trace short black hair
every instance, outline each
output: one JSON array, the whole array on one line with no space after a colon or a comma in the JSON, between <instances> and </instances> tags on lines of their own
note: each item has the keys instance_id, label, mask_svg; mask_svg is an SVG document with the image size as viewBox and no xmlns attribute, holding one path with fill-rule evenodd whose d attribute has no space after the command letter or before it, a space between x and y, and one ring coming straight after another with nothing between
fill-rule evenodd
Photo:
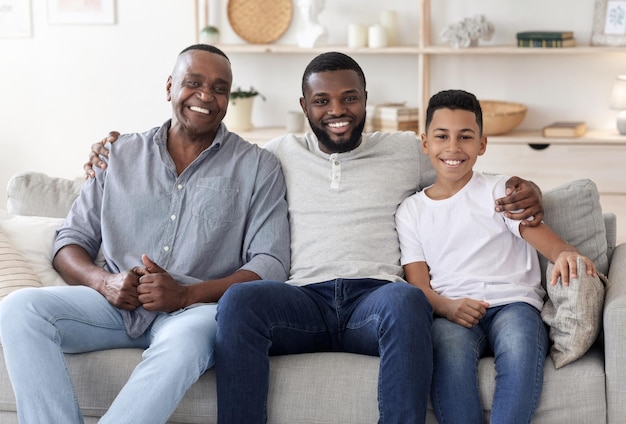
<instances>
[{"instance_id":1,"label":"short black hair","mask_svg":"<svg viewBox=\"0 0 626 424\"><path fill-rule=\"evenodd\" d=\"M427 109L425 127L427 131L433 118L434 112L439 109L449 109L453 110L458 109L465 110L474 113L476 117L476 121L478 125L481 136L483 131L483 120L482 109L478 100L475 95L466 91L456 89L458 90L447 90L441 91L430 98Z\"/></svg>"},{"instance_id":2,"label":"short black hair","mask_svg":"<svg viewBox=\"0 0 626 424\"><path fill-rule=\"evenodd\" d=\"M302 80L302 95L304 96L309 76L313 74L329 71L344 70L352 70L356 72L363 86L364 91L366 88L366 81L364 73L362 69L356 61L348 55L338 52L326 52L317 56L309 63L305 69Z\"/></svg>"},{"instance_id":3,"label":"short black hair","mask_svg":"<svg viewBox=\"0 0 626 424\"><path fill-rule=\"evenodd\" d=\"M192 50L201 50L220 55L227 59L230 64L230 61L227 55L220 49L212 45L204 44L195 44L187 47L180 52L179 55Z\"/></svg>"}]
</instances>

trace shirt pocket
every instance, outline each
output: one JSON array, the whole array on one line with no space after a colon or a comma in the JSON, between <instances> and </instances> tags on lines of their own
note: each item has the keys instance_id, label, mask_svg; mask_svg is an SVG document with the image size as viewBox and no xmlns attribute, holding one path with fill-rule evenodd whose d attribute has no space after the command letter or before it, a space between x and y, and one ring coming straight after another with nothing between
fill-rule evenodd
<instances>
[{"instance_id":1,"label":"shirt pocket","mask_svg":"<svg viewBox=\"0 0 626 424\"><path fill-rule=\"evenodd\" d=\"M230 223L237 219L236 208L236 200L239 193L239 185L237 181L227 177L211 177L209 178L201 178L198 182L194 190L192 212L195 217L201 218L214 224L225 223Z\"/></svg>"}]
</instances>

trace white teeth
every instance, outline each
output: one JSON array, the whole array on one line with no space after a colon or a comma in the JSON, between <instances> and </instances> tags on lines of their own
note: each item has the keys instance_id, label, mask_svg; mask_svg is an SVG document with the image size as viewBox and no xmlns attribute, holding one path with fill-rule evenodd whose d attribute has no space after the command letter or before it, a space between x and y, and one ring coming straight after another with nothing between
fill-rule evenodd
<instances>
[{"instance_id":1,"label":"white teeth","mask_svg":"<svg viewBox=\"0 0 626 424\"><path fill-rule=\"evenodd\" d=\"M192 106L189 108L193 111L205 114L209 114L209 110L207 109L196 106Z\"/></svg>"},{"instance_id":2,"label":"white teeth","mask_svg":"<svg viewBox=\"0 0 626 424\"><path fill-rule=\"evenodd\" d=\"M334 128L338 128L343 127L349 125L349 123L347 122L336 122L334 123L329 123L328 126Z\"/></svg>"},{"instance_id":3,"label":"white teeth","mask_svg":"<svg viewBox=\"0 0 626 424\"><path fill-rule=\"evenodd\" d=\"M445 163L450 166L457 166L463 161L457 160L444 160L444 164Z\"/></svg>"}]
</instances>

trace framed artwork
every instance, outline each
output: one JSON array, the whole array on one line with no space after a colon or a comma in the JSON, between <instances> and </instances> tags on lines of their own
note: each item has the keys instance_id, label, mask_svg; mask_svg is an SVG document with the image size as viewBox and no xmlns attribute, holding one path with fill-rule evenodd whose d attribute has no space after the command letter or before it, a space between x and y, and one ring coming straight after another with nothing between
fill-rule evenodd
<instances>
[{"instance_id":1,"label":"framed artwork","mask_svg":"<svg viewBox=\"0 0 626 424\"><path fill-rule=\"evenodd\" d=\"M31 7L30 0L0 0L0 37L32 37L31 14Z\"/></svg>"},{"instance_id":2,"label":"framed artwork","mask_svg":"<svg viewBox=\"0 0 626 424\"><path fill-rule=\"evenodd\" d=\"M595 5L593 30L590 44L597 46L626 46L626 0L596 0Z\"/></svg>"},{"instance_id":3,"label":"framed artwork","mask_svg":"<svg viewBox=\"0 0 626 424\"><path fill-rule=\"evenodd\" d=\"M55 24L115 24L115 0L48 0L48 22Z\"/></svg>"}]
</instances>

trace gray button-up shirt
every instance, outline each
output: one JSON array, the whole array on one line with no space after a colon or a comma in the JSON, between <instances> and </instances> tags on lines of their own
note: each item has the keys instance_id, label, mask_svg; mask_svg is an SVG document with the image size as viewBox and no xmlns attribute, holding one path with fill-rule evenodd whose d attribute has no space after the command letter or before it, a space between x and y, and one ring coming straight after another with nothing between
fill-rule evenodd
<instances>
[{"instance_id":1,"label":"gray button-up shirt","mask_svg":"<svg viewBox=\"0 0 626 424\"><path fill-rule=\"evenodd\" d=\"M253 271L263 279L283 281L287 279L289 268L289 234L285 184L279 162L271 153L245 141L222 125L212 145L203 151L179 176L167 148L167 136L171 121L167 121L164 125L144 133L123 135L110 148L108 168L86 183L56 237L53 254L67 244L81 245L94 259L101 247L106 261L105 270L116 273L142 264L140 255L145 254L165 269L180 283L189 284L227 276L240 269ZM121 310L129 335L136 337L144 332L156 315L140 308L132 312Z\"/></svg>"}]
</instances>

